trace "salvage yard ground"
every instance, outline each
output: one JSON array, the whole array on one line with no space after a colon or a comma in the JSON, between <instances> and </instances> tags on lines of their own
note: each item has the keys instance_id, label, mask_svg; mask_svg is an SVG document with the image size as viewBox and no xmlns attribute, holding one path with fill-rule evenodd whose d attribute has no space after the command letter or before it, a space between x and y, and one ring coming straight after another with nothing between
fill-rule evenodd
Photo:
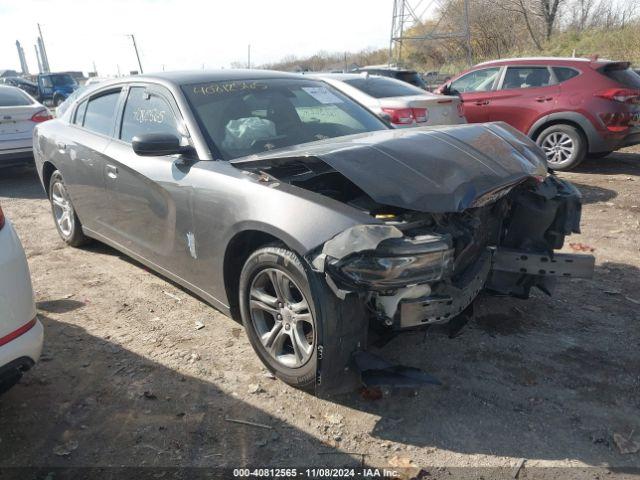
<instances>
[{"instance_id":1,"label":"salvage yard ground","mask_svg":"<svg viewBox=\"0 0 640 480\"><path fill-rule=\"evenodd\" d=\"M457 467L523 466L519 479L537 466L578 467L571 475L595 478L610 469L615 477L640 466L640 453L630 453L640 446L640 147L618 153L602 160L588 160L574 172L560 175L576 184L585 197L582 234L567 238L566 251L594 249L597 260L594 280L573 280L561 285L552 299L538 292L531 300L480 298L476 318L453 340L442 327L398 336L380 350L381 355L398 363L420 367L441 379L445 385L413 391L386 392L380 400L355 392L330 401L317 399L270 378L253 352L239 324L112 249L98 243L82 249L67 248L59 238L34 169L0 170L0 204L14 223L28 254L39 315L46 329L42 362L15 388L0 398L0 466L285 466L358 465L363 453L369 466L422 466L433 476L445 478ZM253 422L270 428L232 422L228 419Z\"/></svg>"}]
</instances>

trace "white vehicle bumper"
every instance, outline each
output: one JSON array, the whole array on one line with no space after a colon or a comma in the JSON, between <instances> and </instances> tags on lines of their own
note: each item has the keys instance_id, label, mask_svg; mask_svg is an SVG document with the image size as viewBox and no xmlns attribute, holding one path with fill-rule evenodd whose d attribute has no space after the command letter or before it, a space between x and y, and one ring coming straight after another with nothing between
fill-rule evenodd
<instances>
[{"instance_id":1,"label":"white vehicle bumper","mask_svg":"<svg viewBox=\"0 0 640 480\"><path fill-rule=\"evenodd\" d=\"M29 270L25 254L17 235L10 221L6 218L6 223L0 231L0 381L32 366L39 358L41 353L43 340L43 327L37 318Z\"/></svg>"}]
</instances>

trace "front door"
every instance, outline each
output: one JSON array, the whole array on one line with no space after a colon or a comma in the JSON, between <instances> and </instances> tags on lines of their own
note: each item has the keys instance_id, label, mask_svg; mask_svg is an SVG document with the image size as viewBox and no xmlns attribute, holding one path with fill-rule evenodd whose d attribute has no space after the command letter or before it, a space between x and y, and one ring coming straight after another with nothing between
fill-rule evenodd
<instances>
[{"instance_id":1,"label":"front door","mask_svg":"<svg viewBox=\"0 0 640 480\"><path fill-rule=\"evenodd\" d=\"M121 122L113 142L107 147L106 154L109 159L105 166L104 174L107 199L110 208L109 237L127 249L160 267L187 279L188 273L197 254L193 242L192 216L190 208L191 188L187 186L193 163L178 156L138 156L133 150L131 144L133 137L148 133L170 133L182 137L185 132L177 109L169 94L155 87L133 86L129 88L123 109Z\"/></svg>"},{"instance_id":2,"label":"front door","mask_svg":"<svg viewBox=\"0 0 640 480\"><path fill-rule=\"evenodd\" d=\"M491 67L472 71L452 81L450 87L452 94L458 93L463 101L464 115L469 123L480 123L489 121L489 108L494 94L493 89L497 83L501 69L501 67Z\"/></svg>"}]
</instances>

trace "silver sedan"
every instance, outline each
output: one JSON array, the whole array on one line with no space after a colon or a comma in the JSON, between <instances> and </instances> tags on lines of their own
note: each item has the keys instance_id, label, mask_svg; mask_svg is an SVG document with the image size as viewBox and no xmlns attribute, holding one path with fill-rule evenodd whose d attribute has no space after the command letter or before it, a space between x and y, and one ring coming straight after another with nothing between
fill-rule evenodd
<instances>
[{"instance_id":1,"label":"silver sedan","mask_svg":"<svg viewBox=\"0 0 640 480\"><path fill-rule=\"evenodd\" d=\"M451 125L466 123L460 98L456 97L436 95L402 81L386 77L370 75L366 73L358 74L341 74L323 73L321 74L310 74L309 76L322 80L346 94L375 113L388 119L395 127L402 128L418 126Z\"/></svg>"}]
</instances>

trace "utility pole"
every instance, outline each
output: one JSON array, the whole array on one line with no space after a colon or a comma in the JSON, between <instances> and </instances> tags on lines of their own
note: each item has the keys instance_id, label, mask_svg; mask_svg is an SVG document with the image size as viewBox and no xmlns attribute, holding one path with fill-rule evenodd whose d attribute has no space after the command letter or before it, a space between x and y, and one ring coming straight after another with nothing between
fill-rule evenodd
<instances>
[{"instance_id":1,"label":"utility pole","mask_svg":"<svg viewBox=\"0 0 640 480\"><path fill-rule=\"evenodd\" d=\"M127 36L131 37L136 55L138 63L139 69L139 73L143 75L143 70L136 42L134 34L130 34Z\"/></svg>"},{"instance_id":2,"label":"utility pole","mask_svg":"<svg viewBox=\"0 0 640 480\"><path fill-rule=\"evenodd\" d=\"M464 0L464 12L465 32L465 36L467 52L467 60L468 66L473 66L473 60L471 40L471 34L469 20L469 0Z\"/></svg>"},{"instance_id":3,"label":"utility pole","mask_svg":"<svg viewBox=\"0 0 640 480\"><path fill-rule=\"evenodd\" d=\"M249 43L248 48L247 66L248 69L252 68L251 67L251 46Z\"/></svg>"},{"instance_id":4,"label":"utility pole","mask_svg":"<svg viewBox=\"0 0 640 480\"><path fill-rule=\"evenodd\" d=\"M41 45L40 46L42 59L43 69L44 69L46 73L50 72L50 68L49 64L48 57L45 46L44 39L42 34L41 27L39 23L37 23Z\"/></svg>"}]
</instances>

